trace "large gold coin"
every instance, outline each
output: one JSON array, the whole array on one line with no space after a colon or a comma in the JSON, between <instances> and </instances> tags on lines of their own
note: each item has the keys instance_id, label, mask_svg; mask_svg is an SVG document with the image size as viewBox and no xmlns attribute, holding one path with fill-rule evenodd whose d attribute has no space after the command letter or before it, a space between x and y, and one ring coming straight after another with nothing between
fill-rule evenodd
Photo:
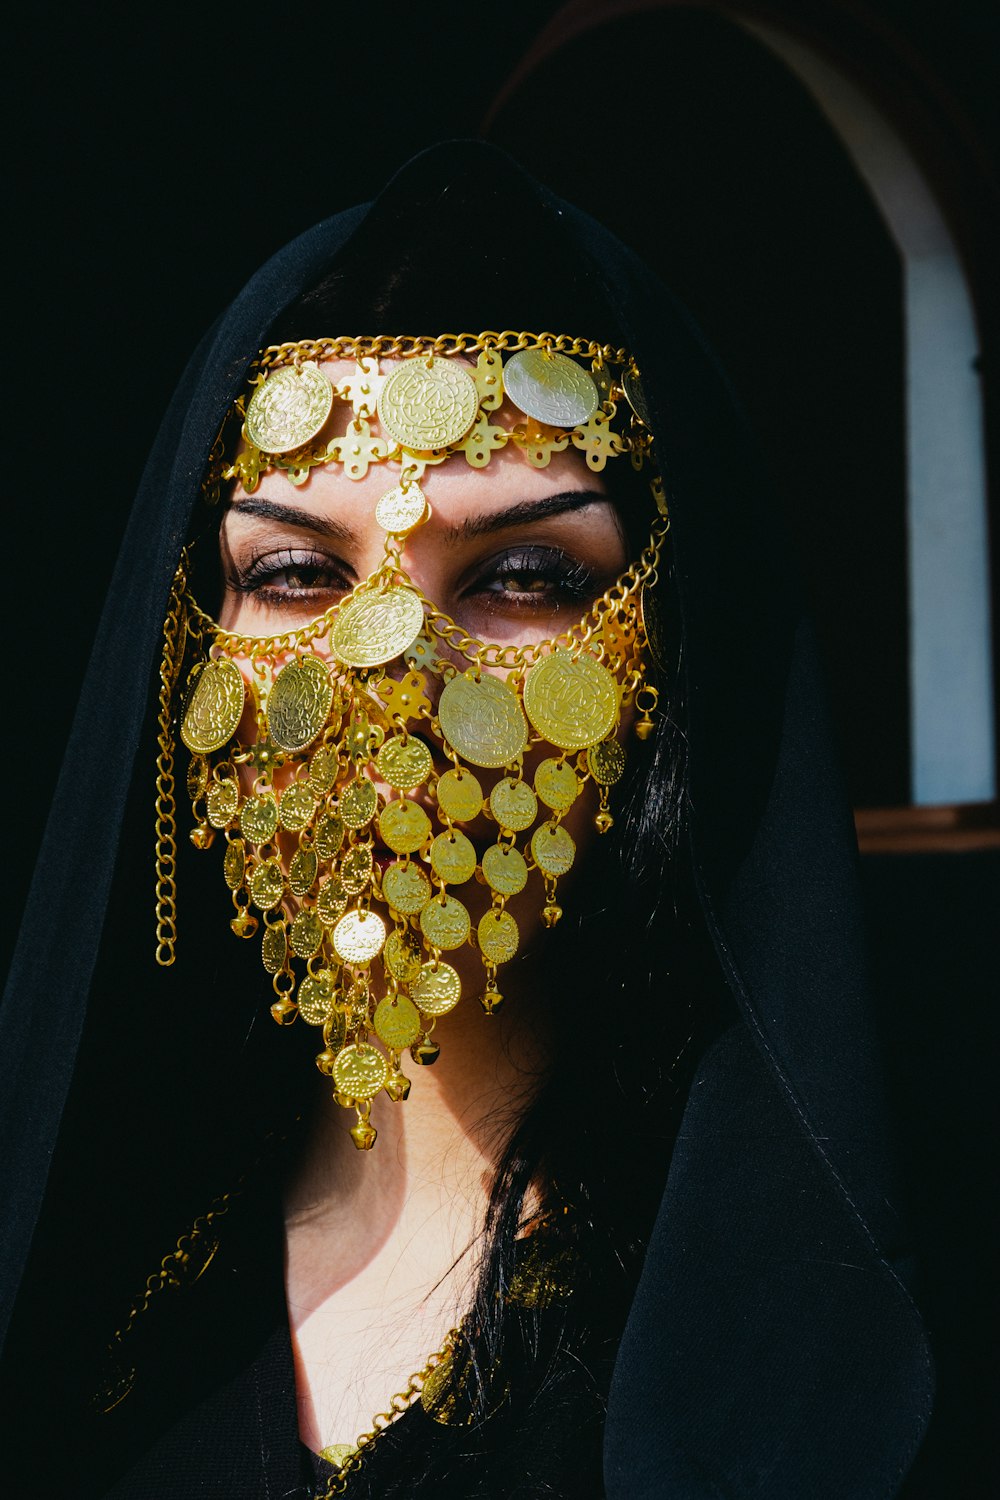
<instances>
[{"instance_id":1,"label":"large gold coin","mask_svg":"<svg viewBox=\"0 0 1000 1500\"><path fill-rule=\"evenodd\" d=\"M225 828L233 819L239 809L239 791L237 783L230 778L225 778L212 784L208 791L206 805L209 824L220 829Z\"/></svg>"},{"instance_id":2,"label":"large gold coin","mask_svg":"<svg viewBox=\"0 0 1000 1500\"><path fill-rule=\"evenodd\" d=\"M318 872L318 857L315 848L305 844L299 848L291 859L289 870L289 884L294 895L301 898L310 892L316 880Z\"/></svg>"},{"instance_id":3,"label":"large gold coin","mask_svg":"<svg viewBox=\"0 0 1000 1500\"><path fill-rule=\"evenodd\" d=\"M371 1044L362 1043L345 1047L338 1055L334 1063L332 1077L338 1092L355 1101L362 1101L372 1098L384 1085L388 1077L388 1066L382 1053Z\"/></svg>"},{"instance_id":4,"label":"large gold coin","mask_svg":"<svg viewBox=\"0 0 1000 1500\"><path fill-rule=\"evenodd\" d=\"M470 822L482 811L484 799L482 788L477 778L469 771L463 768L446 771L438 780L436 787L439 808L445 816L459 822Z\"/></svg>"},{"instance_id":5,"label":"large gold coin","mask_svg":"<svg viewBox=\"0 0 1000 1500\"><path fill-rule=\"evenodd\" d=\"M345 788L339 799L339 813L344 825L353 830L359 830L367 825L375 815L378 805L378 795L373 783L365 777L360 777Z\"/></svg>"},{"instance_id":6,"label":"large gold coin","mask_svg":"<svg viewBox=\"0 0 1000 1500\"><path fill-rule=\"evenodd\" d=\"M284 969L287 959L288 942L284 922L280 921L266 926L262 941L262 965L268 973L274 975Z\"/></svg>"},{"instance_id":7,"label":"large gold coin","mask_svg":"<svg viewBox=\"0 0 1000 1500\"><path fill-rule=\"evenodd\" d=\"M431 898L432 890L429 880L418 865L408 862L393 864L387 867L382 878L382 891L385 900L393 910L405 916L419 913Z\"/></svg>"},{"instance_id":8,"label":"large gold coin","mask_svg":"<svg viewBox=\"0 0 1000 1500\"><path fill-rule=\"evenodd\" d=\"M314 751L310 760L309 777L310 784L318 795L323 795L329 791L335 783L339 768L339 760L336 747L332 745L322 745Z\"/></svg>"},{"instance_id":9,"label":"large gold coin","mask_svg":"<svg viewBox=\"0 0 1000 1500\"><path fill-rule=\"evenodd\" d=\"M534 776L534 786L539 799L552 810L564 812L572 805L580 791L580 783L571 765L564 761L547 758L539 763Z\"/></svg>"},{"instance_id":10,"label":"large gold coin","mask_svg":"<svg viewBox=\"0 0 1000 1500\"><path fill-rule=\"evenodd\" d=\"M384 843L397 854L409 854L418 850L430 835L431 823L423 809L411 799L401 798L387 803L379 818L379 832Z\"/></svg>"},{"instance_id":11,"label":"large gold coin","mask_svg":"<svg viewBox=\"0 0 1000 1500\"><path fill-rule=\"evenodd\" d=\"M518 832L530 826L537 815L538 805L536 796L525 781L509 776L497 783L490 793L490 808L494 817L502 829Z\"/></svg>"},{"instance_id":12,"label":"large gold coin","mask_svg":"<svg viewBox=\"0 0 1000 1500\"><path fill-rule=\"evenodd\" d=\"M410 998L404 995L387 996L381 1000L376 1008L372 1027L386 1047L398 1052L410 1046L417 1040L424 1028L416 1008Z\"/></svg>"},{"instance_id":13,"label":"large gold coin","mask_svg":"<svg viewBox=\"0 0 1000 1500\"><path fill-rule=\"evenodd\" d=\"M253 446L268 454L285 454L303 446L319 433L329 416L333 399L333 388L314 361L308 361L297 367L286 367L272 373L255 391L248 405L245 424L246 437Z\"/></svg>"},{"instance_id":14,"label":"large gold coin","mask_svg":"<svg viewBox=\"0 0 1000 1500\"><path fill-rule=\"evenodd\" d=\"M455 829L437 836L432 843L430 856L432 868L439 878L450 884L462 884L472 878L476 868L477 858L474 846L464 834Z\"/></svg>"},{"instance_id":15,"label":"large gold coin","mask_svg":"<svg viewBox=\"0 0 1000 1500\"><path fill-rule=\"evenodd\" d=\"M383 953L383 959L386 969L399 983L410 984L415 980L420 971L421 957L421 947L415 935L408 930L394 929L388 936Z\"/></svg>"},{"instance_id":16,"label":"large gold coin","mask_svg":"<svg viewBox=\"0 0 1000 1500\"><path fill-rule=\"evenodd\" d=\"M378 398L378 414L383 429L403 447L422 452L446 447L463 439L474 424L478 411L479 399L474 379L467 369L447 358L427 359L418 358L405 360L387 376Z\"/></svg>"},{"instance_id":17,"label":"large gold coin","mask_svg":"<svg viewBox=\"0 0 1000 1500\"><path fill-rule=\"evenodd\" d=\"M373 856L371 846L367 844L358 844L349 848L341 862L339 870L340 879L346 891L351 894L359 894L371 880L373 870Z\"/></svg>"},{"instance_id":18,"label":"large gold coin","mask_svg":"<svg viewBox=\"0 0 1000 1500\"><path fill-rule=\"evenodd\" d=\"M468 938L471 926L470 916L465 906L456 898L448 895L435 897L421 912L419 920L424 937L431 946L443 950L450 950L462 946Z\"/></svg>"},{"instance_id":19,"label":"large gold coin","mask_svg":"<svg viewBox=\"0 0 1000 1500\"><path fill-rule=\"evenodd\" d=\"M367 668L384 664L401 655L422 631L424 622L423 606L418 595L405 585L390 585L384 589L364 586L345 600L339 611L330 636L331 649L340 661L357 668Z\"/></svg>"},{"instance_id":20,"label":"large gold coin","mask_svg":"<svg viewBox=\"0 0 1000 1500\"><path fill-rule=\"evenodd\" d=\"M331 861L342 846L345 832L345 825L341 815L329 812L321 818L317 826L315 840L316 850L319 858L327 862Z\"/></svg>"},{"instance_id":21,"label":"large gold coin","mask_svg":"<svg viewBox=\"0 0 1000 1500\"><path fill-rule=\"evenodd\" d=\"M292 923L290 935L290 945L294 954L301 959L309 959L316 953L323 939L324 929L321 919L315 909L311 908L304 908L297 913Z\"/></svg>"},{"instance_id":22,"label":"large gold coin","mask_svg":"<svg viewBox=\"0 0 1000 1500\"><path fill-rule=\"evenodd\" d=\"M237 890L242 885L245 872L245 846L241 838L233 838L227 844L224 859L224 876L226 883L230 890Z\"/></svg>"},{"instance_id":23,"label":"large gold coin","mask_svg":"<svg viewBox=\"0 0 1000 1500\"><path fill-rule=\"evenodd\" d=\"M332 928L339 920L347 906L348 894L338 875L332 875L323 881L320 887L317 900L317 910L325 925Z\"/></svg>"},{"instance_id":24,"label":"large gold coin","mask_svg":"<svg viewBox=\"0 0 1000 1500\"><path fill-rule=\"evenodd\" d=\"M536 348L520 351L507 360L503 374L505 390L517 407L526 414L550 426L570 428L586 423L598 408L599 400L597 388L591 375L572 359L565 355Z\"/></svg>"},{"instance_id":25,"label":"large gold coin","mask_svg":"<svg viewBox=\"0 0 1000 1500\"><path fill-rule=\"evenodd\" d=\"M180 732L183 743L193 754L209 754L221 749L234 735L243 712L245 689L243 678L235 663L227 659L208 661L198 675L190 692L184 709Z\"/></svg>"},{"instance_id":26,"label":"large gold coin","mask_svg":"<svg viewBox=\"0 0 1000 1500\"><path fill-rule=\"evenodd\" d=\"M430 751L423 741L413 736L394 735L385 741L378 753L375 763L379 775L392 787L399 790L408 790L422 784L430 774L432 767L432 757Z\"/></svg>"},{"instance_id":27,"label":"large gold coin","mask_svg":"<svg viewBox=\"0 0 1000 1500\"><path fill-rule=\"evenodd\" d=\"M601 786L609 786L615 784L621 777L625 768L625 752L617 739L608 739L591 746L587 752L587 765L594 780Z\"/></svg>"},{"instance_id":28,"label":"large gold coin","mask_svg":"<svg viewBox=\"0 0 1000 1500\"><path fill-rule=\"evenodd\" d=\"M249 882L249 890L254 903L262 910L267 911L277 905L282 898L284 891L284 879L280 864L276 858L270 858L258 866L251 875Z\"/></svg>"},{"instance_id":29,"label":"large gold coin","mask_svg":"<svg viewBox=\"0 0 1000 1500\"><path fill-rule=\"evenodd\" d=\"M545 740L561 749L575 751L605 739L618 717L619 698L617 684L609 671L592 656L585 652L575 657L564 651L557 651L538 660L529 671L524 685L524 707L532 725Z\"/></svg>"},{"instance_id":30,"label":"large gold coin","mask_svg":"<svg viewBox=\"0 0 1000 1500\"><path fill-rule=\"evenodd\" d=\"M282 827L289 831L300 831L309 823L315 813L317 805L317 798L307 780L298 780L286 787L282 793L279 804L279 817Z\"/></svg>"},{"instance_id":31,"label":"large gold coin","mask_svg":"<svg viewBox=\"0 0 1000 1500\"><path fill-rule=\"evenodd\" d=\"M517 693L503 679L483 674L480 678L469 672L453 677L444 688L439 702L438 715L444 736L462 758L480 767L495 768L510 764L523 752L527 744L528 728Z\"/></svg>"},{"instance_id":32,"label":"large gold coin","mask_svg":"<svg viewBox=\"0 0 1000 1500\"><path fill-rule=\"evenodd\" d=\"M545 823L536 830L531 839L531 852L536 864L545 875L556 877L564 875L572 866L575 856L575 843L566 829L554 823Z\"/></svg>"},{"instance_id":33,"label":"large gold coin","mask_svg":"<svg viewBox=\"0 0 1000 1500\"><path fill-rule=\"evenodd\" d=\"M317 975L305 975L300 985L296 996L299 1012L304 1020L311 1025L323 1025L329 1017L333 1009L336 991L333 975L327 970L321 970Z\"/></svg>"},{"instance_id":34,"label":"large gold coin","mask_svg":"<svg viewBox=\"0 0 1000 1500\"><path fill-rule=\"evenodd\" d=\"M268 695L266 717L271 738L283 750L294 753L306 749L319 735L327 723L333 699L333 682L328 668L320 658L310 655L288 663L277 675Z\"/></svg>"},{"instance_id":35,"label":"large gold coin","mask_svg":"<svg viewBox=\"0 0 1000 1500\"><path fill-rule=\"evenodd\" d=\"M483 875L491 889L505 896L517 895L527 883L528 871L524 858L518 850L506 845L494 844L484 852L482 863Z\"/></svg>"},{"instance_id":36,"label":"large gold coin","mask_svg":"<svg viewBox=\"0 0 1000 1500\"><path fill-rule=\"evenodd\" d=\"M478 925L477 934L480 950L485 961L491 964L500 964L508 961L516 954L519 943L519 930L515 919L509 912L491 909L483 916Z\"/></svg>"},{"instance_id":37,"label":"large gold coin","mask_svg":"<svg viewBox=\"0 0 1000 1500\"><path fill-rule=\"evenodd\" d=\"M392 535L404 535L423 521L427 512L427 501L418 484L411 483L405 492L399 485L383 495L376 504L375 517L377 524Z\"/></svg>"},{"instance_id":38,"label":"large gold coin","mask_svg":"<svg viewBox=\"0 0 1000 1500\"><path fill-rule=\"evenodd\" d=\"M251 842L258 845L264 844L273 839L278 826L279 814L276 799L270 792L250 799L244 804L240 816L240 826L243 836Z\"/></svg>"},{"instance_id":39,"label":"large gold coin","mask_svg":"<svg viewBox=\"0 0 1000 1500\"><path fill-rule=\"evenodd\" d=\"M340 919L333 931L333 943L335 950L344 963L357 967L367 965L381 950L385 941L385 925L376 912L356 910L347 911Z\"/></svg>"},{"instance_id":40,"label":"large gold coin","mask_svg":"<svg viewBox=\"0 0 1000 1500\"><path fill-rule=\"evenodd\" d=\"M413 1000L425 1015L442 1016L453 1008L461 996L461 985L459 975L452 966L444 962L427 962L420 967L419 974L412 984L411 992Z\"/></svg>"}]
</instances>

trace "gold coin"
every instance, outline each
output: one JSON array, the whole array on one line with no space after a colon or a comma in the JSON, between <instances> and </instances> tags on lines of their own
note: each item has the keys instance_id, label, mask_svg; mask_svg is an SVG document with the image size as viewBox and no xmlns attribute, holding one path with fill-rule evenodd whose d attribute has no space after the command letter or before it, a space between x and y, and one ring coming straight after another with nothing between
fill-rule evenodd
<instances>
[{"instance_id":1,"label":"gold coin","mask_svg":"<svg viewBox=\"0 0 1000 1500\"><path fill-rule=\"evenodd\" d=\"M310 760L309 778L310 784L318 795L323 795L329 791L335 783L339 768L339 759L335 746L323 745L315 750Z\"/></svg>"},{"instance_id":2,"label":"gold coin","mask_svg":"<svg viewBox=\"0 0 1000 1500\"><path fill-rule=\"evenodd\" d=\"M275 797L268 793L248 800L244 805L240 815L240 827L244 837L254 844L260 845L268 842L273 838L278 826L278 807Z\"/></svg>"},{"instance_id":3,"label":"gold coin","mask_svg":"<svg viewBox=\"0 0 1000 1500\"><path fill-rule=\"evenodd\" d=\"M371 1044L362 1043L345 1047L338 1055L333 1066L333 1081L338 1092L355 1101L362 1101L372 1098L384 1085L388 1077L388 1066L382 1053Z\"/></svg>"},{"instance_id":4,"label":"gold coin","mask_svg":"<svg viewBox=\"0 0 1000 1500\"><path fill-rule=\"evenodd\" d=\"M403 447L422 452L446 447L463 439L474 424L478 411L479 400L474 378L464 367L447 358L428 360L421 358L405 360L388 375L379 394L377 408L382 428Z\"/></svg>"},{"instance_id":5,"label":"gold coin","mask_svg":"<svg viewBox=\"0 0 1000 1500\"><path fill-rule=\"evenodd\" d=\"M373 783L365 777L361 777L347 785L341 795L339 801L339 813L344 825L351 830L359 830L367 825L375 815L378 805L377 791Z\"/></svg>"},{"instance_id":6,"label":"gold coin","mask_svg":"<svg viewBox=\"0 0 1000 1500\"><path fill-rule=\"evenodd\" d=\"M294 753L305 750L319 735L327 724L333 699L333 684L329 669L320 658L310 655L288 663L276 676L267 699L266 717L271 738L283 750Z\"/></svg>"},{"instance_id":7,"label":"gold coin","mask_svg":"<svg viewBox=\"0 0 1000 1500\"><path fill-rule=\"evenodd\" d=\"M565 812L572 805L580 791L580 783L571 765L564 761L548 758L539 763L534 776L534 786L539 799L552 810Z\"/></svg>"},{"instance_id":8,"label":"gold coin","mask_svg":"<svg viewBox=\"0 0 1000 1500\"><path fill-rule=\"evenodd\" d=\"M341 917L333 931L333 943L335 950L344 963L358 967L368 964L381 950L385 941L385 925L376 912L355 909L347 912Z\"/></svg>"},{"instance_id":9,"label":"gold coin","mask_svg":"<svg viewBox=\"0 0 1000 1500\"><path fill-rule=\"evenodd\" d=\"M490 793L490 807L494 817L502 829L518 832L528 828L537 816L538 806L536 796L525 781L510 776L497 783Z\"/></svg>"},{"instance_id":10,"label":"gold coin","mask_svg":"<svg viewBox=\"0 0 1000 1500\"><path fill-rule=\"evenodd\" d=\"M305 976L300 983L296 997L299 1011L303 1019L310 1025L323 1025L328 1019L333 1009L336 991L333 975L327 970L321 970L318 974Z\"/></svg>"},{"instance_id":11,"label":"gold coin","mask_svg":"<svg viewBox=\"0 0 1000 1500\"><path fill-rule=\"evenodd\" d=\"M239 889L243 882L245 871L245 847L241 838L233 838L227 844L224 859L224 876L226 883L230 890Z\"/></svg>"},{"instance_id":12,"label":"gold coin","mask_svg":"<svg viewBox=\"0 0 1000 1500\"><path fill-rule=\"evenodd\" d=\"M213 826L220 829L226 827L232 820L239 808L239 792L237 783L231 779L227 778L213 783L208 792L206 805L208 820Z\"/></svg>"},{"instance_id":13,"label":"gold coin","mask_svg":"<svg viewBox=\"0 0 1000 1500\"><path fill-rule=\"evenodd\" d=\"M471 879L476 870L477 858L474 846L464 834L455 829L436 836L431 847L431 866L440 879L452 884L462 884Z\"/></svg>"},{"instance_id":14,"label":"gold coin","mask_svg":"<svg viewBox=\"0 0 1000 1500\"><path fill-rule=\"evenodd\" d=\"M457 898L447 895L433 898L420 914L419 923L425 938L433 947L443 950L450 950L462 946L468 937L471 925L468 909Z\"/></svg>"},{"instance_id":15,"label":"gold coin","mask_svg":"<svg viewBox=\"0 0 1000 1500\"><path fill-rule=\"evenodd\" d=\"M361 587L341 605L330 636L331 649L340 661L356 668L367 668L386 663L401 655L422 631L424 622L423 605L414 590L403 585L391 585L383 589L372 586Z\"/></svg>"},{"instance_id":16,"label":"gold coin","mask_svg":"<svg viewBox=\"0 0 1000 1500\"><path fill-rule=\"evenodd\" d=\"M416 1008L412 1001L405 995L387 996L380 1001L376 1008L372 1027L384 1045L398 1052L410 1046L417 1040L424 1028Z\"/></svg>"},{"instance_id":17,"label":"gold coin","mask_svg":"<svg viewBox=\"0 0 1000 1500\"><path fill-rule=\"evenodd\" d=\"M279 818L282 826L288 831L300 831L310 822L316 810L317 798L307 780L298 780L286 787L282 793L279 804Z\"/></svg>"},{"instance_id":18,"label":"gold coin","mask_svg":"<svg viewBox=\"0 0 1000 1500\"><path fill-rule=\"evenodd\" d=\"M324 928L320 917L314 908L306 907L297 913L292 923L290 935L290 945L294 954L301 959L309 959L317 952L324 936Z\"/></svg>"},{"instance_id":19,"label":"gold coin","mask_svg":"<svg viewBox=\"0 0 1000 1500\"><path fill-rule=\"evenodd\" d=\"M203 796L208 786L209 772L209 763L203 756L197 755L192 757L188 767L186 784L189 797L192 802Z\"/></svg>"},{"instance_id":20,"label":"gold coin","mask_svg":"<svg viewBox=\"0 0 1000 1500\"><path fill-rule=\"evenodd\" d=\"M524 858L518 850L506 845L494 844L485 851L482 862L483 874L490 888L505 896L511 896L519 893L527 883L528 871Z\"/></svg>"},{"instance_id":21,"label":"gold coin","mask_svg":"<svg viewBox=\"0 0 1000 1500\"><path fill-rule=\"evenodd\" d=\"M313 888L318 872L318 858L316 850L310 846L300 846L291 859L289 870L289 883L294 896L303 897Z\"/></svg>"},{"instance_id":22,"label":"gold coin","mask_svg":"<svg viewBox=\"0 0 1000 1500\"><path fill-rule=\"evenodd\" d=\"M443 735L461 757L477 766L494 768L511 764L524 750L527 743L528 729L518 696L505 680L485 674L478 678L471 672L453 677L446 685L439 700L438 715Z\"/></svg>"},{"instance_id":23,"label":"gold coin","mask_svg":"<svg viewBox=\"0 0 1000 1500\"><path fill-rule=\"evenodd\" d=\"M408 790L422 784L430 774L432 767L432 757L430 751L423 741L413 736L394 735L385 741L378 753L375 763L379 775L392 787L399 790Z\"/></svg>"},{"instance_id":24,"label":"gold coin","mask_svg":"<svg viewBox=\"0 0 1000 1500\"><path fill-rule=\"evenodd\" d=\"M401 798L387 803L379 818L379 832L384 843L397 854L410 854L419 849L430 835L431 823L423 809L411 799Z\"/></svg>"},{"instance_id":25,"label":"gold coin","mask_svg":"<svg viewBox=\"0 0 1000 1500\"><path fill-rule=\"evenodd\" d=\"M415 863L393 863L387 867L382 878L382 891L385 900L393 910L405 916L417 914L431 898L432 889L426 875Z\"/></svg>"},{"instance_id":26,"label":"gold coin","mask_svg":"<svg viewBox=\"0 0 1000 1500\"><path fill-rule=\"evenodd\" d=\"M284 879L280 864L276 858L270 858L261 863L253 872L249 881L249 891L254 902L263 912L272 909L282 898L284 891Z\"/></svg>"},{"instance_id":27,"label":"gold coin","mask_svg":"<svg viewBox=\"0 0 1000 1500\"><path fill-rule=\"evenodd\" d=\"M564 651L557 651L538 660L529 671L524 685L524 708L532 725L545 740L561 749L575 751L605 739L618 717L619 698L617 684L609 671L586 651L575 657Z\"/></svg>"},{"instance_id":28,"label":"gold coin","mask_svg":"<svg viewBox=\"0 0 1000 1500\"><path fill-rule=\"evenodd\" d=\"M630 406L646 427L651 427L648 405L638 372L630 368L624 371L622 379L622 386L626 397Z\"/></svg>"},{"instance_id":29,"label":"gold coin","mask_svg":"<svg viewBox=\"0 0 1000 1500\"><path fill-rule=\"evenodd\" d=\"M477 778L469 771L464 768L446 771L438 780L436 787L439 808L447 817L460 822L470 822L482 811L484 799L482 788Z\"/></svg>"},{"instance_id":30,"label":"gold coin","mask_svg":"<svg viewBox=\"0 0 1000 1500\"><path fill-rule=\"evenodd\" d=\"M506 392L521 411L547 425L562 428L571 428L586 423L599 407L598 391L591 374L566 355L537 348L520 351L511 356L505 364L503 375Z\"/></svg>"},{"instance_id":31,"label":"gold coin","mask_svg":"<svg viewBox=\"0 0 1000 1500\"><path fill-rule=\"evenodd\" d=\"M398 486L382 495L376 505L375 516L377 524L390 534L404 535L422 522L427 512L427 501L418 484L412 482L405 491Z\"/></svg>"},{"instance_id":32,"label":"gold coin","mask_svg":"<svg viewBox=\"0 0 1000 1500\"><path fill-rule=\"evenodd\" d=\"M266 971L273 975L284 969L286 963L288 946L284 921L266 925L262 942L262 963Z\"/></svg>"},{"instance_id":33,"label":"gold coin","mask_svg":"<svg viewBox=\"0 0 1000 1500\"><path fill-rule=\"evenodd\" d=\"M318 857L327 862L333 859L342 846L345 830L344 822L340 814L328 813L323 816L317 825L315 843Z\"/></svg>"},{"instance_id":34,"label":"gold coin","mask_svg":"<svg viewBox=\"0 0 1000 1500\"><path fill-rule=\"evenodd\" d=\"M608 786L615 784L622 776L625 766L625 752L618 740L611 738L591 746L587 751L587 764L593 778L599 785Z\"/></svg>"},{"instance_id":35,"label":"gold coin","mask_svg":"<svg viewBox=\"0 0 1000 1500\"><path fill-rule=\"evenodd\" d=\"M421 948L415 935L407 930L395 929L388 936L383 953L383 958L387 971L400 983L411 984L420 972Z\"/></svg>"},{"instance_id":36,"label":"gold coin","mask_svg":"<svg viewBox=\"0 0 1000 1500\"><path fill-rule=\"evenodd\" d=\"M519 930L515 919L509 912L491 909L483 916L478 925L477 934L480 950L485 961L491 964L500 964L508 961L516 954L519 944Z\"/></svg>"},{"instance_id":37,"label":"gold coin","mask_svg":"<svg viewBox=\"0 0 1000 1500\"><path fill-rule=\"evenodd\" d=\"M267 454L284 454L304 446L322 429L330 413L333 399L333 388L314 361L307 361L297 367L286 367L273 372L255 391L247 407L245 426L246 437L253 446Z\"/></svg>"},{"instance_id":38,"label":"gold coin","mask_svg":"<svg viewBox=\"0 0 1000 1500\"><path fill-rule=\"evenodd\" d=\"M333 927L344 913L348 898L348 894L338 875L332 875L323 881L320 887L317 900L317 910L323 922L329 927Z\"/></svg>"},{"instance_id":39,"label":"gold coin","mask_svg":"<svg viewBox=\"0 0 1000 1500\"><path fill-rule=\"evenodd\" d=\"M451 965L441 961L424 963L420 968L418 975L412 984L411 992L413 1000L425 1015L440 1016L451 1010L457 1003L461 995L461 985L459 975Z\"/></svg>"},{"instance_id":40,"label":"gold coin","mask_svg":"<svg viewBox=\"0 0 1000 1500\"><path fill-rule=\"evenodd\" d=\"M575 856L575 843L566 829L559 825L550 822L542 825L536 830L531 839L531 853L538 868L546 875L554 877L564 875L572 866Z\"/></svg>"},{"instance_id":41,"label":"gold coin","mask_svg":"<svg viewBox=\"0 0 1000 1500\"><path fill-rule=\"evenodd\" d=\"M243 710L245 695L244 681L238 667L229 659L209 660L198 675L188 695L183 714L180 733L182 741L191 752L197 754L210 754L225 746L237 730Z\"/></svg>"},{"instance_id":42,"label":"gold coin","mask_svg":"<svg viewBox=\"0 0 1000 1500\"><path fill-rule=\"evenodd\" d=\"M348 849L341 862L339 872L341 881L348 894L358 894L367 886L371 879L373 871L373 856L371 846L366 844L357 844Z\"/></svg>"}]
</instances>

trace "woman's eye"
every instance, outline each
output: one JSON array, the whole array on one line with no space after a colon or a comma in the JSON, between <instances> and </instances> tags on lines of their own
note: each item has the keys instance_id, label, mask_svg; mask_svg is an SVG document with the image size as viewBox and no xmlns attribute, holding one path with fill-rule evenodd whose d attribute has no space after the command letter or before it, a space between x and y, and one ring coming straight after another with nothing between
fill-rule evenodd
<instances>
[{"instance_id":1,"label":"woman's eye","mask_svg":"<svg viewBox=\"0 0 1000 1500\"><path fill-rule=\"evenodd\" d=\"M244 567L237 567L235 577L230 580L231 586L241 593L251 595L260 602L280 607L283 603L298 602L347 591L354 585L345 567L329 557L319 553L284 550L254 557Z\"/></svg>"},{"instance_id":2,"label":"woman's eye","mask_svg":"<svg viewBox=\"0 0 1000 1500\"><path fill-rule=\"evenodd\" d=\"M535 545L509 551L485 564L468 586L467 593L485 598L494 608L509 605L557 607L580 602L592 596L595 584L595 573L591 567L557 548Z\"/></svg>"}]
</instances>

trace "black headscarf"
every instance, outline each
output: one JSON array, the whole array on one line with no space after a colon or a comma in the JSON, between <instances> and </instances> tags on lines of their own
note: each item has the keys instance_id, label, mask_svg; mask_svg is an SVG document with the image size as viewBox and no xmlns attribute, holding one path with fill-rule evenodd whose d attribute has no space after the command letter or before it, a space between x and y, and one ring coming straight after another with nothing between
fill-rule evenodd
<instances>
[{"instance_id":1,"label":"black headscarf","mask_svg":"<svg viewBox=\"0 0 1000 1500\"><path fill-rule=\"evenodd\" d=\"M607 1495L839 1499L897 1494L928 1419L933 1382L926 1340L907 1286L910 1267L887 1157L877 1053L868 1006L852 827L836 763L811 632L769 504L767 478L725 378L684 312L625 247L490 146L465 141L434 147L400 170L374 203L340 213L295 240L259 272L195 351L155 442L122 546L42 849L0 1024L3 1193L8 1244L2 1319L16 1309L11 1346L20 1362L45 1298L63 1319L61 1358L72 1365L117 1297L127 1299L163 1250L164 1226L196 1186L210 1198L232 1121L266 1109L246 1060L261 1026L236 1058L231 1037L242 975L228 949L196 968L159 972L151 965L148 878L156 666L170 582L195 513L206 455L255 353L280 326L284 309L342 266L394 268L422 318L406 332L439 332L457 317L455 283L476 287L475 327L527 326L521 306L550 308L546 327L606 336L586 323L590 308L603 309L641 367L667 490L687 692L691 806L690 856L703 918L740 1017L705 1054L692 1085L662 1201L611 1381L604 1454ZM19 1366L8 1378L28 1406L44 1399L39 1373ZM180 919L196 907L203 873L183 865ZM435 263L420 259L422 225L437 223ZM359 306L392 296L392 276L381 288L358 286ZM541 283L531 275L533 244L546 242ZM450 226L451 264L441 262L442 225ZM244 1477L227 1493L266 1493Z\"/></svg>"}]
</instances>

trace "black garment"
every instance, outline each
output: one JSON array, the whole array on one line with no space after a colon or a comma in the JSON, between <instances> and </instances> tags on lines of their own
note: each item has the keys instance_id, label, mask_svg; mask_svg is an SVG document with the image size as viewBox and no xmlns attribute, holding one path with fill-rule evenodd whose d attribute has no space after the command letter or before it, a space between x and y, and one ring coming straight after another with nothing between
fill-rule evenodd
<instances>
[{"instance_id":1,"label":"black garment","mask_svg":"<svg viewBox=\"0 0 1000 1500\"><path fill-rule=\"evenodd\" d=\"M233 945L217 910L218 873L181 851L181 955L173 971L152 966L147 885L156 665L168 587L195 510L206 455L253 356L293 300L340 267L368 329L380 300L398 310L397 283L420 314L418 332L532 325L522 308L545 307L545 327L621 339L638 357L671 508L675 591L686 680L692 814L688 855L705 925L738 1018L700 1061L611 1383L603 1451L607 1495L837 1500L898 1495L928 1419L934 1385L923 1327L908 1290L913 1270L887 1155L878 1060L868 1005L851 823L837 770L812 638L769 507L766 476L725 381L684 312L624 247L488 146L458 142L433 149L402 170L372 206L348 210L303 235L262 269L197 349L160 431L124 542L39 862L2 1019L0 1157L9 1236L2 1314L12 1319L3 1398L12 1452L44 1411L77 1409L108 1333L178 1233L221 1190L300 1081L304 1057L259 1023L257 960ZM280 1320L270 1297L238 1296L233 1338L206 1354L198 1335L198 1290L224 1286L213 1267L193 1291L173 1334L175 1374L161 1405L123 1402L114 1444L75 1448L74 1493L98 1494L162 1443L174 1453L170 1494L281 1494L303 1481L286 1399L266 1407L274 1422L244 1420L260 1349ZM540 1415L531 1442L504 1457L531 1495L547 1456ZM451 260L422 261L423 226L448 228ZM216 1401L219 1452L200 1422ZM572 1421L572 1402L551 1420Z\"/></svg>"}]
</instances>

